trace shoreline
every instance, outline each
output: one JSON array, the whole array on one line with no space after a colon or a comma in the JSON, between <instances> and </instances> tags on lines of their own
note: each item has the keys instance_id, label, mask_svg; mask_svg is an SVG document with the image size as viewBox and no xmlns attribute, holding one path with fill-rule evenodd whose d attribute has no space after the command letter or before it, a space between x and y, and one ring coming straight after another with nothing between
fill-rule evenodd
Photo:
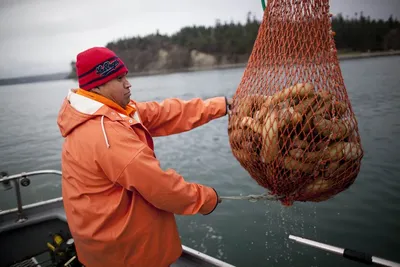
<instances>
[{"instance_id":1,"label":"shoreline","mask_svg":"<svg viewBox=\"0 0 400 267\"><path fill-rule=\"evenodd\" d=\"M126 77L141 77L163 75L181 73L194 72L205 71L218 70L240 68L245 68L247 64L247 61L243 63L238 63L219 65L214 66L194 67L185 68L179 69L161 70L153 71L149 71L130 73ZM339 61L360 59L367 58L379 57L396 56L400 55L400 50L393 51L369 52L364 52L344 53L342 54L338 53L338 57Z\"/></svg>"},{"instance_id":2,"label":"shoreline","mask_svg":"<svg viewBox=\"0 0 400 267\"><path fill-rule=\"evenodd\" d=\"M219 70L241 68L245 68L248 62L232 64L228 64L212 66L198 67L193 67L177 69L137 72L128 74L128 78L137 77L141 77L163 75L182 73L205 71ZM28 83L34 83L41 82L65 80L76 80L76 78L69 78L68 75L60 78L60 74L48 74L44 75L39 75L27 77L23 77L11 78L0 79L0 86L21 84ZM347 60L351 60L369 58L377 57L400 56L400 50L395 50L393 51L369 52L360 53L360 52L338 53L339 62ZM59 77L52 77L57 76Z\"/></svg>"},{"instance_id":3,"label":"shoreline","mask_svg":"<svg viewBox=\"0 0 400 267\"><path fill-rule=\"evenodd\" d=\"M377 57L390 56L395 56L400 55L400 50L392 50L394 51L390 51L372 52L363 52L365 53L359 52L338 54L338 57L339 61L342 60L354 59L367 58Z\"/></svg>"}]
</instances>

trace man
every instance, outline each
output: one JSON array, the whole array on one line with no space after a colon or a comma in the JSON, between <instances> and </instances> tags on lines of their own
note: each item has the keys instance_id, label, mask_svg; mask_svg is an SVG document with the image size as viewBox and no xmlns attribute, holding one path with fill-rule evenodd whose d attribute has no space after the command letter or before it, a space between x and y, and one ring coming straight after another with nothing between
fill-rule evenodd
<instances>
[{"instance_id":1,"label":"man","mask_svg":"<svg viewBox=\"0 0 400 267\"><path fill-rule=\"evenodd\" d=\"M66 214L71 232L74 238L79 260L87 267L168 266L180 257L182 249L174 215L210 214L220 202L217 192L213 188L200 184L187 182L174 170L162 170L154 152L152 137L169 135L184 132L226 115L230 102L224 97L217 97L206 100L194 99L187 101L176 99L167 99L161 103L151 102L140 103L130 100L130 84L126 77L128 70L121 59L113 52L106 48L95 47L82 52L77 55L76 69L80 88L70 90L60 109L57 122L61 133L65 140L62 150L62 192Z\"/></svg>"}]
</instances>

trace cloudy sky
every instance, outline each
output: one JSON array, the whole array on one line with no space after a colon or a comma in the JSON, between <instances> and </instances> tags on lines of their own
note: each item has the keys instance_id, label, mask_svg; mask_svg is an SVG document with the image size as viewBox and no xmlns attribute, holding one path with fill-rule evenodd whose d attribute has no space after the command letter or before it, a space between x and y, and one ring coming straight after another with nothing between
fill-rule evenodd
<instances>
[{"instance_id":1,"label":"cloudy sky","mask_svg":"<svg viewBox=\"0 0 400 267\"><path fill-rule=\"evenodd\" d=\"M76 54L85 49L94 46L104 46L109 42L120 38L155 33L158 28L161 34L171 34L177 31L182 27L192 25L214 25L216 19L227 21L244 22L248 11L252 12L258 19L262 18L261 0L163 0L26 0L0 0L0 56L2 60L0 67L0 78L61 72L66 72L70 70L70 62L76 58ZM340 13L353 16L355 12L363 11L365 16L369 15L373 18L387 19L391 14L400 20L400 0L330 0L331 13L335 14Z\"/></svg>"}]
</instances>

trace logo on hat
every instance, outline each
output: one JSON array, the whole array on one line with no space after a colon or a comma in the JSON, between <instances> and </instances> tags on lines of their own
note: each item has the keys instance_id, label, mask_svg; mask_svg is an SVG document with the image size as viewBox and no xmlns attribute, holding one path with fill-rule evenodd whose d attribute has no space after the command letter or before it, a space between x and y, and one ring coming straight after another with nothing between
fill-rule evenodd
<instances>
[{"instance_id":1,"label":"logo on hat","mask_svg":"<svg viewBox=\"0 0 400 267\"><path fill-rule=\"evenodd\" d=\"M105 61L105 62L101 64L96 67L96 73L102 77L107 76L112 73L111 72L115 70L118 65L120 64L118 60L116 58L115 60L111 62L109 61Z\"/></svg>"}]
</instances>

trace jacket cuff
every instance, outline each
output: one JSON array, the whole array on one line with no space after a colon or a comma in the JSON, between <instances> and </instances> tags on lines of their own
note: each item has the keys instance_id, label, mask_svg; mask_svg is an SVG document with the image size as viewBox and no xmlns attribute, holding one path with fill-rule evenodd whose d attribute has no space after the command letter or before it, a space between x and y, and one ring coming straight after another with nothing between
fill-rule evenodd
<instances>
[{"instance_id":1,"label":"jacket cuff","mask_svg":"<svg viewBox=\"0 0 400 267\"><path fill-rule=\"evenodd\" d=\"M212 188L216 195L216 203L214 207L209 213L203 214L204 216L207 215L211 214L216 208L217 207L219 203L218 202L219 196L217 192L214 188Z\"/></svg>"},{"instance_id":2,"label":"jacket cuff","mask_svg":"<svg viewBox=\"0 0 400 267\"><path fill-rule=\"evenodd\" d=\"M225 95L225 102L226 106L225 104L226 108L226 112L225 115L229 114L228 113L229 108L228 101L227 97Z\"/></svg>"}]
</instances>

